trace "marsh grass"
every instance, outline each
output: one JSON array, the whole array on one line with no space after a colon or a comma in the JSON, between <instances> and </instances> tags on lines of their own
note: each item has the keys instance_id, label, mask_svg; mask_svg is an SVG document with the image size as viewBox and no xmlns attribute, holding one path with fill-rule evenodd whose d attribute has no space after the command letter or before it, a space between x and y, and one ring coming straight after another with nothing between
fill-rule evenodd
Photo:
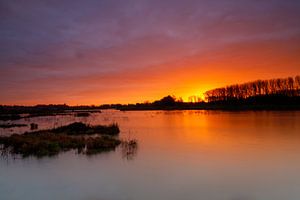
<instances>
[{"instance_id":1,"label":"marsh grass","mask_svg":"<svg viewBox=\"0 0 300 200\"><path fill-rule=\"evenodd\" d=\"M128 160L132 160L136 155L137 154L138 144L137 140L133 140L135 139L131 140L126 140L122 141L121 146L122 153L122 157L127 159Z\"/></svg>"},{"instance_id":2,"label":"marsh grass","mask_svg":"<svg viewBox=\"0 0 300 200\"><path fill-rule=\"evenodd\" d=\"M9 123L7 124L0 124L0 128L5 128L3 129L7 128L20 127L24 127L29 125L25 124L17 124Z\"/></svg>"},{"instance_id":3,"label":"marsh grass","mask_svg":"<svg viewBox=\"0 0 300 200\"><path fill-rule=\"evenodd\" d=\"M95 134L108 135L115 136L113 135L118 135L120 131L118 124L104 125L98 125L94 126L88 125L80 122L76 122L69 125L65 126L64 126L50 130L51 132L59 134L76 135L91 135Z\"/></svg>"},{"instance_id":4,"label":"marsh grass","mask_svg":"<svg viewBox=\"0 0 300 200\"><path fill-rule=\"evenodd\" d=\"M30 130L34 130L38 129L38 124L34 123L31 123L30 126Z\"/></svg>"},{"instance_id":5,"label":"marsh grass","mask_svg":"<svg viewBox=\"0 0 300 200\"><path fill-rule=\"evenodd\" d=\"M6 121L13 120L17 120L21 119L21 116L18 114L3 114L1 115L0 116L0 121Z\"/></svg>"},{"instance_id":6,"label":"marsh grass","mask_svg":"<svg viewBox=\"0 0 300 200\"><path fill-rule=\"evenodd\" d=\"M8 137L0 137L0 145L2 145L1 149L2 153L7 152L11 154L18 154L23 157L34 156L39 157L48 156L52 156L56 155L61 152L70 150L75 149L79 153L88 154L92 154L115 150L116 147L121 144L121 140L115 137L119 132L119 128L117 124L115 124L108 126L92 126L77 122L69 125L54 129L32 132L27 132L21 135L15 134Z\"/></svg>"},{"instance_id":7,"label":"marsh grass","mask_svg":"<svg viewBox=\"0 0 300 200\"><path fill-rule=\"evenodd\" d=\"M79 117L89 117L90 115L90 113L86 112L79 112L74 114L76 115L74 116Z\"/></svg>"}]
</instances>

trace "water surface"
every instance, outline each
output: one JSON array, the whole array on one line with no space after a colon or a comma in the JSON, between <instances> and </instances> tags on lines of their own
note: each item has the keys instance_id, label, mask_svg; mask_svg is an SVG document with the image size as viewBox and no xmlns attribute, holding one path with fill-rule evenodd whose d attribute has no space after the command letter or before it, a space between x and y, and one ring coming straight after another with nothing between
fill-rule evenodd
<instances>
[{"instance_id":1,"label":"water surface","mask_svg":"<svg viewBox=\"0 0 300 200\"><path fill-rule=\"evenodd\" d=\"M90 117L76 117L72 115L29 118L16 121L13 123L37 123L41 129L51 128L77 121L93 124L108 124L116 122L120 125L122 138L138 140L139 144L136 154L128 158L123 156L120 148L116 151L92 156L79 155L72 151L60 154L55 157L38 159L34 158L21 159L1 158L0 163L0 199L16 199L45 200L49 199L86 200L182 200L193 200L197 199L210 200L300 200L300 112L295 111L277 112L266 111L252 112L188 111L142 111L136 112L104 111L100 113L92 113ZM29 131L29 127L1 130L0 134L4 135Z\"/></svg>"}]
</instances>

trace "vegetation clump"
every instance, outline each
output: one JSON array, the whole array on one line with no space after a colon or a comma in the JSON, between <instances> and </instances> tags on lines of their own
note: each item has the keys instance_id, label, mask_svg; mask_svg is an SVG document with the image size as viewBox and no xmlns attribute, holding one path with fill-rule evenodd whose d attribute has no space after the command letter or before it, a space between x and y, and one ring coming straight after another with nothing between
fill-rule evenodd
<instances>
[{"instance_id":1,"label":"vegetation clump","mask_svg":"<svg viewBox=\"0 0 300 200\"><path fill-rule=\"evenodd\" d=\"M0 124L0 128L5 128L3 129L7 128L20 127L24 127L28 125L24 124L17 124L9 123L7 124Z\"/></svg>"},{"instance_id":2,"label":"vegetation clump","mask_svg":"<svg viewBox=\"0 0 300 200\"><path fill-rule=\"evenodd\" d=\"M14 134L8 137L0 137L0 142L2 153L7 152L13 154L19 154L24 157L33 156L40 157L57 155L59 152L71 150L77 150L78 153L91 154L98 153L106 151L114 150L122 142L117 138L113 137L113 135L117 135L119 131L118 125L115 124L110 126L91 126L81 123L73 123L73 124L50 130L46 130L27 133L21 134L23 135ZM99 134L101 135L91 136L93 134Z\"/></svg>"},{"instance_id":3,"label":"vegetation clump","mask_svg":"<svg viewBox=\"0 0 300 200\"><path fill-rule=\"evenodd\" d=\"M136 156L138 147L138 143L137 140L126 140L124 141L123 141L121 145L122 149L122 154L123 158L126 158L127 160L131 160Z\"/></svg>"},{"instance_id":4,"label":"vegetation clump","mask_svg":"<svg viewBox=\"0 0 300 200\"><path fill-rule=\"evenodd\" d=\"M90 113L86 112L79 112L74 115L77 117L89 117L90 115Z\"/></svg>"},{"instance_id":5,"label":"vegetation clump","mask_svg":"<svg viewBox=\"0 0 300 200\"><path fill-rule=\"evenodd\" d=\"M8 137L0 137L0 143L4 146L1 148L9 150L10 153L15 154L20 154L25 157L32 155L39 157L46 156L50 156L58 154L61 151L73 149L80 149L84 148L84 141L82 137L75 138L69 137L65 135L58 135L51 133L28 133L21 135L15 134Z\"/></svg>"},{"instance_id":6,"label":"vegetation clump","mask_svg":"<svg viewBox=\"0 0 300 200\"><path fill-rule=\"evenodd\" d=\"M38 124L34 123L31 123L30 125L30 129L33 130L39 129L38 128Z\"/></svg>"},{"instance_id":7,"label":"vegetation clump","mask_svg":"<svg viewBox=\"0 0 300 200\"><path fill-rule=\"evenodd\" d=\"M103 137L89 138L86 141L86 152L84 153L91 155L91 154L102 153L100 152L115 150L116 147L120 144L121 144L121 140L112 137L106 136L101 136Z\"/></svg>"},{"instance_id":8,"label":"vegetation clump","mask_svg":"<svg viewBox=\"0 0 300 200\"><path fill-rule=\"evenodd\" d=\"M103 125L91 126L80 122L76 122L69 125L60 127L55 129L50 130L55 133L61 133L69 135L91 135L95 134L108 135L118 135L120 131L118 125L116 124L108 125Z\"/></svg>"},{"instance_id":9,"label":"vegetation clump","mask_svg":"<svg viewBox=\"0 0 300 200\"><path fill-rule=\"evenodd\" d=\"M0 121L4 121L15 120L21 119L21 116L18 114L4 114L0 115Z\"/></svg>"}]
</instances>

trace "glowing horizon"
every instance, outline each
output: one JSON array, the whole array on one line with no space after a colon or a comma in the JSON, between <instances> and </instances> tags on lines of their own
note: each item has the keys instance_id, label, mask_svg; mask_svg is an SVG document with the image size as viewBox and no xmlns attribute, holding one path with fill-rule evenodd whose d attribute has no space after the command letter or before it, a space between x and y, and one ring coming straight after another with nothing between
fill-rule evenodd
<instances>
[{"instance_id":1,"label":"glowing horizon","mask_svg":"<svg viewBox=\"0 0 300 200\"><path fill-rule=\"evenodd\" d=\"M285 1L277 0L261 1L257 2L244 0L238 1L233 0L225 1L218 0L213 2L206 0L200 1L188 0L183 2L179 0L165 1L148 0L137 1L71 1L30 1L23 2L13 0L0 2L0 92L0 104L11 105L59 104L78 105L93 105L119 103L123 104L157 100L167 95L174 95L188 101L189 96L201 96L206 91L217 87L256 80L285 77L298 75L300 70L300 3L290 0Z\"/></svg>"}]
</instances>

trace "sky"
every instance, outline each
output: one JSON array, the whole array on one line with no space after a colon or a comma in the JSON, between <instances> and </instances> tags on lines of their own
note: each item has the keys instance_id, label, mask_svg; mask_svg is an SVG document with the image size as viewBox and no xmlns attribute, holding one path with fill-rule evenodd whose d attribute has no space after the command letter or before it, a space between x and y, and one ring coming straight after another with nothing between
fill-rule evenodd
<instances>
[{"instance_id":1,"label":"sky","mask_svg":"<svg viewBox=\"0 0 300 200\"><path fill-rule=\"evenodd\" d=\"M0 0L0 104L14 105L57 104L65 103L71 105L117 103L133 103L156 100L170 94L187 100L192 95L202 96L205 91L230 84L239 83L255 80L293 76L300 74L300 0L145 0Z\"/></svg>"}]
</instances>

